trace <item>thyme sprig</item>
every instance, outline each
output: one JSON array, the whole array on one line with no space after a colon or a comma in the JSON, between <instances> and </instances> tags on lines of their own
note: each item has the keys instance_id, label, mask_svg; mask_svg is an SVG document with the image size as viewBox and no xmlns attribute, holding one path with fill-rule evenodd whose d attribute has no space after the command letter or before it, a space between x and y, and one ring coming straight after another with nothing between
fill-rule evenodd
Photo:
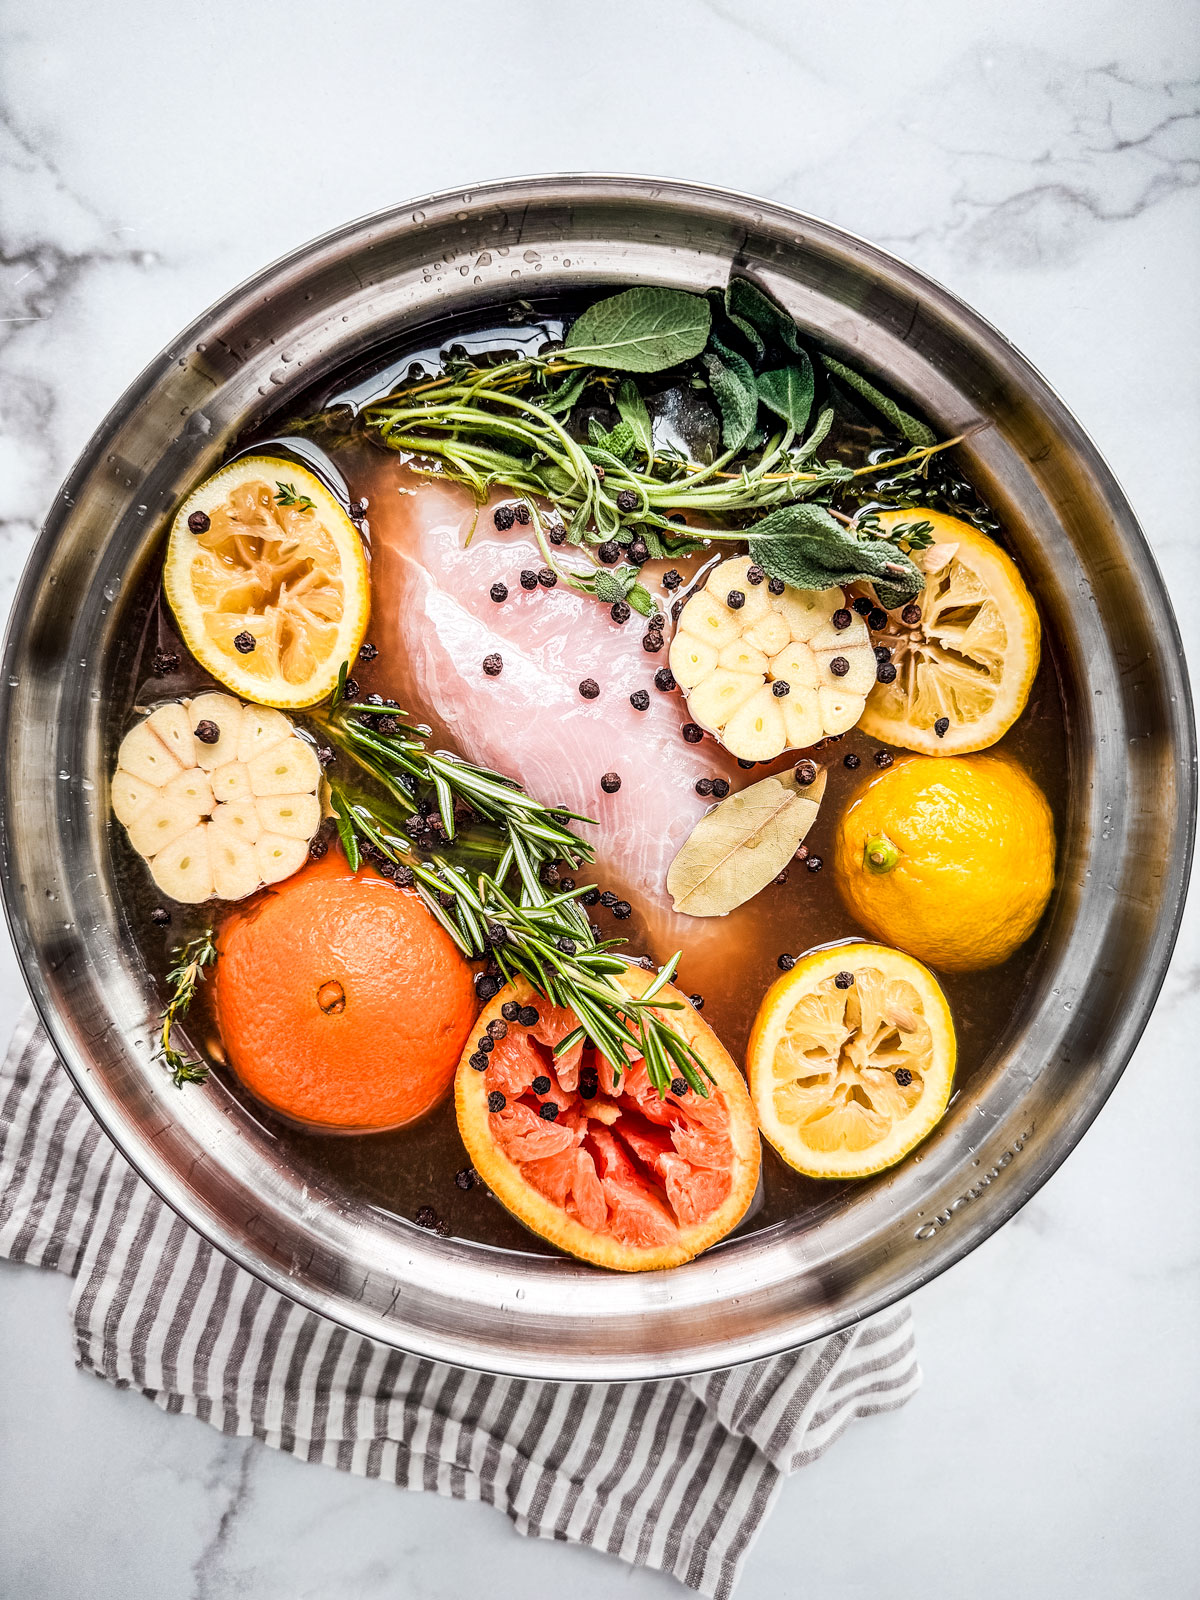
<instances>
[{"instance_id":1,"label":"thyme sprig","mask_svg":"<svg viewBox=\"0 0 1200 1600\"><path fill-rule=\"evenodd\" d=\"M217 957L213 928L209 927L202 934L171 951L174 963L166 975L171 997L162 1014L160 1044L157 1054L171 1071L173 1084L180 1089L186 1083L203 1083L209 1075L209 1065L178 1050L173 1043L173 1027L186 1016L207 967L214 965Z\"/></svg>"}]
</instances>

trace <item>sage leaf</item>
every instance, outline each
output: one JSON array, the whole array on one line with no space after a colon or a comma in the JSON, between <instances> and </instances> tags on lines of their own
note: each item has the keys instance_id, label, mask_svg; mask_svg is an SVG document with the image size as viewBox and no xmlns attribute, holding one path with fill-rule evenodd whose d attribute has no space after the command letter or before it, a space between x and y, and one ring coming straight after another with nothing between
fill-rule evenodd
<instances>
[{"instance_id":1,"label":"sage leaf","mask_svg":"<svg viewBox=\"0 0 1200 1600\"><path fill-rule=\"evenodd\" d=\"M858 538L819 505L797 503L779 508L748 530L749 554L768 574L800 589L817 590L871 582L882 606L890 610L909 604L924 587L924 576L908 556L885 541Z\"/></svg>"},{"instance_id":2,"label":"sage leaf","mask_svg":"<svg viewBox=\"0 0 1200 1600\"><path fill-rule=\"evenodd\" d=\"M811 359L802 351L796 361L786 367L758 374L757 393L764 405L783 419L794 434L801 435L809 420L815 392L815 377Z\"/></svg>"},{"instance_id":3,"label":"sage leaf","mask_svg":"<svg viewBox=\"0 0 1200 1600\"><path fill-rule=\"evenodd\" d=\"M594 447L608 452L623 462L626 461L636 447L637 441L633 428L622 419L611 432L605 431L593 417L589 422L589 440Z\"/></svg>"},{"instance_id":4,"label":"sage leaf","mask_svg":"<svg viewBox=\"0 0 1200 1600\"><path fill-rule=\"evenodd\" d=\"M630 606L640 614L646 617L650 616L657 610L654 598L648 590L639 583L635 582L628 590L625 597Z\"/></svg>"},{"instance_id":5,"label":"sage leaf","mask_svg":"<svg viewBox=\"0 0 1200 1600\"><path fill-rule=\"evenodd\" d=\"M713 396L717 403L722 423L722 444L726 450L741 450L754 430L758 409L759 397L753 370L746 359L713 338L703 358Z\"/></svg>"},{"instance_id":6,"label":"sage leaf","mask_svg":"<svg viewBox=\"0 0 1200 1600\"><path fill-rule=\"evenodd\" d=\"M741 277L732 277L727 286L725 300L727 316L758 348L760 358L765 355L767 346L773 341L795 354L801 354L803 347L793 318L752 281Z\"/></svg>"},{"instance_id":7,"label":"sage leaf","mask_svg":"<svg viewBox=\"0 0 1200 1600\"><path fill-rule=\"evenodd\" d=\"M826 782L826 773L820 769L815 783L800 791L792 775L765 778L719 803L699 821L672 862L666 879L676 912L699 917L724 916L753 897L777 877L794 854L816 818Z\"/></svg>"},{"instance_id":8,"label":"sage leaf","mask_svg":"<svg viewBox=\"0 0 1200 1600\"><path fill-rule=\"evenodd\" d=\"M642 373L658 372L699 355L707 342L711 321L710 307L703 297L664 287L638 286L592 305L576 321L565 339L565 352L570 358L595 367Z\"/></svg>"},{"instance_id":9,"label":"sage leaf","mask_svg":"<svg viewBox=\"0 0 1200 1600\"><path fill-rule=\"evenodd\" d=\"M568 374L562 383L539 402L541 409L551 415L567 414L574 406L591 380L591 373L585 368Z\"/></svg>"},{"instance_id":10,"label":"sage leaf","mask_svg":"<svg viewBox=\"0 0 1200 1600\"><path fill-rule=\"evenodd\" d=\"M625 598L625 586L608 572L598 571L594 577L592 592L601 602L610 605Z\"/></svg>"},{"instance_id":11,"label":"sage leaf","mask_svg":"<svg viewBox=\"0 0 1200 1600\"><path fill-rule=\"evenodd\" d=\"M918 446L932 446L936 441L936 435L928 426L904 410L892 399L851 368L830 357L822 355L821 359L826 369L866 401L875 410L888 420L907 441Z\"/></svg>"},{"instance_id":12,"label":"sage leaf","mask_svg":"<svg viewBox=\"0 0 1200 1600\"><path fill-rule=\"evenodd\" d=\"M631 429L637 447L648 460L653 456L652 423L645 402L635 383L630 379L624 379L619 387L616 398L617 408L623 423Z\"/></svg>"}]
</instances>

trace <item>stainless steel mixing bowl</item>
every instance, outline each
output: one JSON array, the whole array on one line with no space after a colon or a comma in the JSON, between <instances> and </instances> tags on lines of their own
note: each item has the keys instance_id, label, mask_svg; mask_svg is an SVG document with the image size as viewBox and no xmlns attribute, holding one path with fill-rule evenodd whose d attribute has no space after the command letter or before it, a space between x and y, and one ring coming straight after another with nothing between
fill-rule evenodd
<instances>
[{"instance_id":1,"label":"stainless steel mixing bowl","mask_svg":"<svg viewBox=\"0 0 1200 1600\"><path fill-rule=\"evenodd\" d=\"M28 983L58 1051L92 1110L133 1165L182 1216L235 1261L308 1307L376 1339L444 1360L526 1375L607 1380L693 1371L767 1355L841 1328L930 1280L1000 1226L1053 1173L1095 1116L1127 1062L1157 995L1176 935L1190 859L1196 788L1194 734L1181 649L1167 596L1129 504L1078 423L1025 360L970 309L910 267L828 225L773 205L698 186L616 177L547 177L441 195L346 226L268 269L205 314L148 368L100 427L54 504L15 599L1 684L3 896ZM723 1246L671 1273L624 1276L429 1236L285 1164L273 1139L214 1081L204 1092L177 1092L150 1052L159 1003L114 890L106 792L111 740L101 690L128 591L182 493L213 468L239 429L377 343L433 318L538 291L651 281L703 291L734 269L752 271L806 326L911 397L945 433L965 433L964 462L1009 529L1060 642L1070 710L1071 805L1056 896L1035 985L986 1064L921 1153L851 1198Z\"/></svg>"}]
</instances>

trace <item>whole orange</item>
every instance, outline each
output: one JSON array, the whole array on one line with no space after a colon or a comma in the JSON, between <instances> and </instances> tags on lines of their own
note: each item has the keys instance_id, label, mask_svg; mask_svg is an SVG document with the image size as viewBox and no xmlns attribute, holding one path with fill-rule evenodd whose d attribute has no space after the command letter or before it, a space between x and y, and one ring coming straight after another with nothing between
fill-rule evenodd
<instances>
[{"instance_id":1,"label":"whole orange","mask_svg":"<svg viewBox=\"0 0 1200 1600\"><path fill-rule=\"evenodd\" d=\"M249 1091L289 1118L328 1128L370 1130L394 1128L422 1116L445 1096L478 1009L471 968L417 896L363 869L353 875L345 861L335 856L301 871L226 923L219 937L215 981L217 1019L230 1064Z\"/></svg>"}]
</instances>

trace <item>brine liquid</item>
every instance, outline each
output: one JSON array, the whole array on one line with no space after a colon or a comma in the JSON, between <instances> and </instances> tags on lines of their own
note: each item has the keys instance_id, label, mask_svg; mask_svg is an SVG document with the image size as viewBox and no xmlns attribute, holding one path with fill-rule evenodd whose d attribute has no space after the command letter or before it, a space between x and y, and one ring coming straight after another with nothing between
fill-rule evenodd
<instances>
[{"instance_id":1,"label":"brine liquid","mask_svg":"<svg viewBox=\"0 0 1200 1600\"><path fill-rule=\"evenodd\" d=\"M553 1248L525 1230L479 1183L464 1189L454 1180L469 1164L457 1131L452 1096L419 1124L388 1134L331 1136L299 1131L250 1099L220 1062L219 1045L202 989L187 1030L197 1045L211 1045L215 1072L317 1185L406 1218L431 1205L454 1235L503 1249L553 1255ZM846 914L830 864L815 873L796 860L787 875L723 921L721 939L704 938L684 954L676 983L686 993L704 996L703 1016L741 1065L759 1001L779 973L778 957L840 940L870 937ZM110 740L113 751L134 706L210 686L179 642L159 592L159 563L153 562L132 598L130 624L112 666ZM1002 1052L1037 965L1041 936L1037 932L1006 964L980 973L938 974L953 1013L958 1039L957 1094L964 1094ZM1029 771L1047 794L1060 840L1066 819L1067 783L1064 696L1055 664L1055 642L1044 619L1042 662L1027 709L992 753L1012 756ZM161 981L170 947L206 923L206 912L176 908L172 928L160 933L148 918L160 898L115 822L113 844L130 929ZM811 855L830 860L836 823L854 793L875 774L878 746L854 729L820 754L829 778L818 818L805 842ZM764 1229L797 1214L829 1210L854 1184L819 1182L794 1173L764 1141L760 1193L738 1234ZM374 448L356 445L329 455L354 500L394 492L395 460ZM318 397L323 404L341 394L359 400L382 392L418 358L429 369L446 340L426 339ZM467 348L532 348L559 327L550 314L517 327L458 333ZM387 692L387 652L403 649L403 638L387 639L377 618L370 635L381 651L379 660L354 667L363 694ZM681 442L693 443L712 419L687 415L688 396L665 394L661 412L675 420ZM655 948L635 906L632 919L603 931L627 937L629 952L663 960L673 952ZM149 675L156 646L179 652L181 671L165 679ZM288 437L287 419L273 418L254 430L243 444L270 439L274 449ZM576 873L577 881L607 886L601 861ZM649 587L665 599L652 564L645 572ZM664 658L646 657L646 687ZM848 753L861 758L857 771L843 765ZM428 720L427 707L409 706L409 713ZM453 742L438 729L438 745L453 748ZM630 629L630 649L638 649L638 634ZM861 456L865 425L854 444Z\"/></svg>"}]
</instances>

